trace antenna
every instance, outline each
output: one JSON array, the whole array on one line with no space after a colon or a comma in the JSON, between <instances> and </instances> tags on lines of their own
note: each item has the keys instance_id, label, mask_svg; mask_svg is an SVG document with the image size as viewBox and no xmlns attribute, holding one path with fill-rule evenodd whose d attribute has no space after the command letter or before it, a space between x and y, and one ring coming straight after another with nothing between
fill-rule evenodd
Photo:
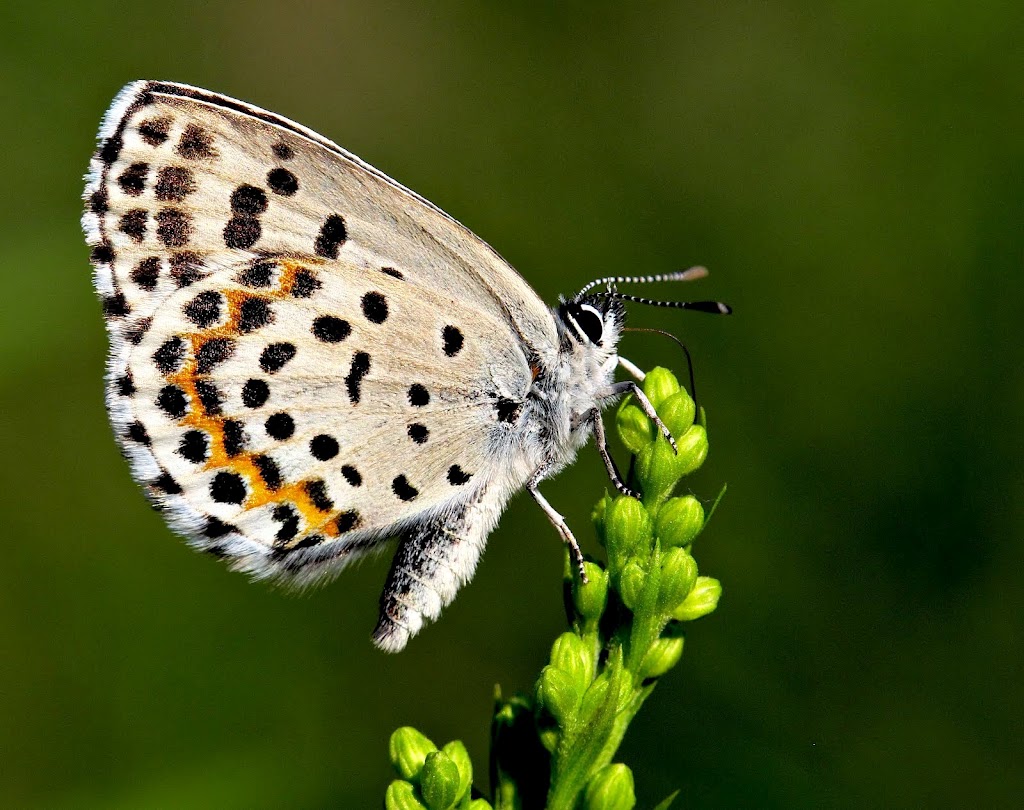
<instances>
[{"instance_id":1,"label":"antenna","mask_svg":"<svg viewBox=\"0 0 1024 810\"><path fill-rule=\"evenodd\" d=\"M669 273L644 276L618 276L601 278L588 283L573 297L578 300L582 296L597 286L623 284L644 284L649 283L698 280L707 276L708 272L704 266L695 266L686 270Z\"/></svg>"},{"instance_id":2,"label":"antenna","mask_svg":"<svg viewBox=\"0 0 1024 810\"><path fill-rule=\"evenodd\" d=\"M689 302L656 300L635 296L622 294L615 291L608 291L595 294L619 300L666 308L684 309L712 314L728 315L733 313L732 307L722 302L716 301L693 301Z\"/></svg>"},{"instance_id":3,"label":"antenna","mask_svg":"<svg viewBox=\"0 0 1024 810\"><path fill-rule=\"evenodd\" d=\"M694 366L690 352L685 344L675 335L667 331L655 328L641 327L624 327L623 332L639 332L660 334L672 340L681 348L685 355L687 363L690 386L690 393L695 405L695 418L699 419L700 411L695 382Z\"/></svg>"}]
</instances>

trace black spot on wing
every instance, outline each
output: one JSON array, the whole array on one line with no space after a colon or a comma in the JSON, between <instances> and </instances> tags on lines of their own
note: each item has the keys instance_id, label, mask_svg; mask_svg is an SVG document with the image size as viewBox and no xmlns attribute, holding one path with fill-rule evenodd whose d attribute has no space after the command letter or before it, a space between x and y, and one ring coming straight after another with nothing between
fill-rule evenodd
<instances>
[{"instance_id":1,"label":"black spot on wing","mask_svg":"<svg viewBox=\"0 0 1024 810\"><path fill-rule=\"evenodd\" d=\"M179 155L187 160L195 160L211 158L217 155L213 145L213 136L195 124L188 124L180 137L177 148Z\"/></svg>"},{"instance_id":2,"label":"black spot on wing","mask_svg":"<svg viewBox=\"0 0 1024 810\"><path fill-rule=\"evenodd\" d=\"M165 471L158 478L151 482L151 487L156 490L168 494L179 494L183 491L181 487L173 477Z\"/></svg>"},{"instance_id":3,"label":"black spot on wing","mask_svg":"<svg viewBox=\"0 0 1024 810\"><path fill-rule=\"evenodd\" d=\"M314 479L304 483L303 487L313 506L319 511L324 512L328 512L332 510L334 505L327 492L326 482L321 479Z\"/></svg>"},{"instance_id":4,"label":"black spot on wing","mask_svg":"<svg viewBox=\"0 0 1024 810\"><path fill-rule=\"evenodd\" d=\"M334 343L344 340L351 332L351 328L348 322L335 316L321 316L314 319L311 329L312 333L317 339L323 342Z\"/></svg>"},{"instance_id":5,"label":"black spot on wing","mask_svg":"<svg viewBox=\"0 0 1024 810\"><path fill-rule=\"evenodd\" d=\"M222 406L224 399L224 395L213 383L208 380L195 380L195 388L204 412L208 415L213 416L217 416L221 414Z\"/></svg>"},{"instance_id":6,"label":"black spot on wing","mask_svg":"<svg viewBox=\"0 0 1024 810\"><path fill-rule=\"evenodd\" d=\"M123 141L121 137L116 135L106 139L100 148L98 154L99 159L108 166L114 163L118 158L123 147Z\"/></svg>"},{"instance_id":7,"label":"black spot on wing","mask_svg":"<svg viewBox=\"0 0 1024 810\"><path fill-rule=\"evenodd\" d=\"M230 524L226 523L215 517L209 517L203 532L206 537L214 539L224 536L229 533L238 531L236 527Z\"/></svg>"},{"instance_id":8,"label":"black spot on wing","mask_svg":"<svg viewBox=\"0 0 1024 810\"><path fill-rule=\"evenodd\" d=\"M90 211L98 215L105 214L109 209L109 195L106 188L99 188L91 195L90 202Z\"/></svg>"},{"instance_id":9,"label":"black spot on wing","mask_svg":"<svg viewBox=\"0 0 1024 810\"><path fill-rule=\"evenodd\" d=\"M118 394L123 397L130 397L135 394L137 389L134 384L133 376L130 370L126 370L124 374L117 378L116 382L116 386Z\"/></svg>"},{"instance_id":10,"label":"black spot on wing","mask_svg":"<svg viewBox=\"0 0 1024 810\"><path fill-rule=\"evenodd\" d=\"M262 230L260 222L256 217L245 215L236 215L230 219L223 231L223 238L226 247L232 249L247 249L253 246L261 238Z\"/></svg>"},{"instance_id":11,"label":"black spot on wing","mask_svg":"<svg viewBox=\"0 0 1024 810\"><path fill-rule=\"evenodd\" d=\"M343 465L341 469L342 475L351 486L358 487L362 485L362 477L357 468L351 465Z\"/></svg>"},{"instance_id":12,"label":"black spot on wing","mask_svg":"<svg viewBox=\"0 0 1024 810\"><path fill-rule=\"evenodd\" d=\"M426 387L418 383L411 385L408 391L408 399L411 405L418 407L426 406L430 401L430 395Z\"/></svg>"},{"instance_id":13,"label":"black spot on wing","mask_svg":"<svg viewBox=\"0 0 1024 810\"><path fill-rule=\"evenodd\" d=\"M199 464L205 462L209 455L209 437L205 432L197 430L189 430L181 438L177 451L185 459L195 464Z\"/></svg>"},{"instance_id":14,"label":"black spot on wing","mask_svg":"<svg viewBox=\"0 0 1024 810\"><path fill-rule=\"evenodd\" d=\"M371 365L370 360L370 355L364 352L357 352L353 357L349 373L345 378L345 382L349 398L352 404L358 404L361 396L361 383L363 378L368 374Z\"/></svg>"},{"instance_id":15,"label":"black spot on wing","mask_svg":"<svg viewBox=\"0 0 1024 810\"><path fill-rule=\"evenodd\" d=\"M147 230L148 212L144 209L132 209L124 214L120 217L118 228L121 232L127 235L135 242L141 243L145 237Z\"/></svg>"},{"instance_id":16,"label":"black spot on wing","mask_svg":"<svg viewBox=\"0 0 1024 810\"><path fill-rule=\"evenodd\" d=\"M161 374L166 376L179 370L185 357L186 349L185 341L179 336L173 336L165 341L153 354L153 360Z\"/></svg>"},{"instance_id":17,"label":"black spot on wing","mask_svg":"<svg viewBox=\"0 0 1024 810\"><path fill-rule=\"evenodd\" d=\"M429 436L429 431L427 427L420 423L413 423L408 426L407 431L408 436L417 444L422 444L426 442Z\"/></svg>"},{"instance_id":18,"label":"black spot on wing","mask_svg":"<svg viewBox=\"0 0 1024 810\"><path fill-rule=\"evenodd\" d=\"M155 187L156 198L163 202L181 202L188 195L195 191L196 185L192 172L188 168L173 166L166 166L159 170Z\"/></svg>"},{"instance_id":19,"label":"black spot on wing","mask_svg":"<svg viewBox=\"0 0 1024 810\"><path fill-rule=\"evenodd\" d=\"M210 486L210 494L212 499L218 503L241 504L245 499L247 492L245 482L238 473L222 471L216 474Z\"/></svg>"},{"instance_id":20,"label":"black spot on wing","mask_svg":"<svg viewBox=\"0 0 1024 810\"><path fill-rule=\"evenodd\" d=\"M335 520L335 526L339 533L342 534L352 530L358 526L360 522L359 512L354 511L344 511L339 514Z\"/></svg>"},{"instance_id":21,"label":"black spot on wing","mask_svg":"<svg viewBox=\"0 0 1024 810\"><path fill-rule=\"evenodd\" d=\"M321 288L322 284L310 270L306 269L301 269L296 273L291 291L292 298L306 298L311 297L314 292Z\"/></svg>"},{"instance_id":22,"label":"black spot on wing","mask_svg":"<svg viewBox=\"0 0 1024 810\"><path fill-rule=\"evenodd\" d=\"M295 424L293 419L288 413L282 412L278 412L267 418L264 425L267 434L272 438L279 441L283 441L288 439L293 435L295 428Z\"/></svg>"},{"instance_id":23,"label":"black spot on wing","mask_svg":"<svg viewBox=\"0 0 1024 810\"><path fill-rule=\"evenodd\" d=\"M241 271L238 276L238 282L243 285L253 288L265 288L270 286L273 279L274 270L276 266L274 262L263 260L255 260L253 263Z\"/></svg>"},{"instance_id":24,"label":"black spot on wing","mask_svg":"<svg viewBox=\"0 0 1024 810\"><path fill-rule=\"evenodd\" d=\"M294 173L284 168L275 168L268 173L267 178L268 187L275 193L284 196L291 196L295 194L298 189L298 181Z\"/></svg>"},{"instance_id":25,"label":"black spot on wing","mask_svg":"<svg viewBox=\"0 0 1024 810\"><path fill-rule=\"evenodd\" d=\"M337 440L332 436L325 434L317 434L310 442L310 452L313 457L320 461L327 461L338 455L340 449Z\"/></svg>"},{"instance_id":26,"label":"black spot on wing","mask_svg":"<svg viewBox=\"0 0 1024 810\"><path fill-rule=\"evenodd\" d=\"M238 328L241 334L247 334L257 330L271 323L273 319L273 313L267 299L251 296L244 299L239 306L239 313Z\"/></svg>"},{"instance_id":27,"label":"black spot on wing","mask_svg":"<svg viewBox=\"0 0 1024 810\"><path fill-rule=\"evenodd\" d=\"M129 314L132 311L122 291L109 296L103 298L102 306L103 312L106 317L116 318L123 317Z\"/></svg>"},{"instance_id":28,"label":"black spot on wing","mask_svg":"<svg viewBox=\"0 0 1024 810\"><path fill-rule=\"evenodd\" d=\"M184 305L183 312L188 319L197 326L204 329L212 327L221 320L223 308L223 298L220 292L213 291L204 291L196 296Z\"/></svg>"},{"instance_id":29,"label":"black spot on wing","mask_svg":"<svg viewBox=\"0 0 1024 810\"><path fill-rule=\"evenodd\" d=\"M337 259L340 248L348 237L344 219L340 215L332 214L326 218L314 243L314 250L317 255L331 259Z\"/></svg>"},{"instance_id":30,"label":"black spot on wing","mask_svg":"<svg viewBox=\"0 0 1024 810\"><path fill-rule=\"evenodd\" d=\"M384 295L376 291L372 291L367 293L362 297L361 304L364 316L371 322L377 324L381 324L387 319L389 312L387 301Z\"/></svg>"},{"instance_id":31,"label":"black spot on wing","mask_svg":"<svg viewBox=\"0 0 1024 810\"><path fill-rule=\"evenodd\" d=\"M131 272L130 277L133 282L142 289L146 291L150 291L154 290L158 282L160 273L162 266L162 260L157 256L151 256L141 260Z\"/></svg>"},{"instance_id":32,"label":"black spot on wing","mask_svg":"<svg viewBox=\"0 0 1024 810\"><path fill-rule=\"evenodd\" d=\"M125 335L127 340L133 344L137 345L141 342L151 326L152 322L152 317L139 318L126 328Z\"/></svg>"},{"instance_id":33,"label":"black spot on wing","mask_svg":"<svg viewBox=\"0 0 1024 810\"><path fill-rule=\"evenodd\" d=\"M208 374L215 366L224 362L232 356L236 347L235 341L230 338L219 337L210 339L203 343L196 352L196 373L201 374Z\"/></svg>"},{"instance_id":34,"label":"black spot on wing","mask_svg":"<svg viewBox=\"0 0 1024 810\"><path fill-rule=\"evenodd\" d=\"M261 354L259 362L262 369L268 373L274 373L278 371L296 355L296 348L293 343L282 342L268 345Z\"/></svg>"},{"instance_id":35,"label":"black spot on wing","mask_svg":"<svg viewBox=\"0 0 1024 810\"><path fill-rule=\"evenodd\" d=\"M172 254L170 259L171 275L175 280L179 288L183 288L207 276L201 256L197 253L192 251L179 251Z\"/></svg>"},{"instance_id":36,"label":"black spot on wing","mask_svg":"<svg viewBox=\"0 0 1024 810\"><path fill-rule=\"evenodd\" d=\"M166 414L172 418L179 419L183 417L187 411L188 401L184 391L179 387L175 385L167 385L160 389L156 401L157 406Z\"/></svg>"},{"instance_id":37,"label":"black spot on wing","mask_svg":"<svg viewBox=\"0 0 1024 810\"><path fill-rule=\"evenodd\" d=\"M459 465L452 465L449 469L447 475L449 483L455 486L463 485L469 481L472 476L464 471Z\"/></svg>"},{"instance_id":38,"label":"black spot on wing","mask_svg":"<svg viewBox=\"0 0 1024 810\"><path fill-rule=\"evenodd\" d=\"M443 349L446 356L453 357L462 349L464 342L464 338L462 332L456 327L452 325L447 325L442 329Z\"/></svg>"},{"instance_id":39,"label":"black spot on wing","mask_svg":"<svg viewBox=\"0 0 1024 810\"><path fill-rule=\"evenodd\" d=\"M117 179L117 183L124 192L132 196L139 196L144 191L149 171L149 164L144 162L138 162L132 164L123 171Z\"/></svg>"},{"instance_id":40,"label":"black spot on wing","mask_svg":"<svg viewBox=\"0 0 1024 810\"><path fill-rule=\"evenodd\" d=\"M300 549L312 547L323 543L325 539L323 535L317 534L310 534L303 538L292 546L289 551L293 552Z\"/></svg>"},{"instance_id":41,"label":"black spot on wing","mask_svg":"<svg viewBox=\"0 0 1024 810\"><path fill-rule=\"evenodd\" d=\"M159 117L144 121L138 126L138 131L144 142L151 146L159 146L167 140L170 127L172 123L170 117Z\"/></svg>"},{"instance_id":42,"label":"black spot on wing","mask_svg":"<svg viewBox=\"0 0 1024 810\"><path fill-rule=\"evenodd\" d=\"M400 499L407 502L413 500L418 496L419 492L416 488L411 485L405 475L399 475L393 479L392 485L392 489L395 495Z\"/></svg>"},{"instance_id":43,"label":"black spot on wing","mask_svg":"<svg viewBox=\"0 0 1024 810\"><path fill-rule=\"evenodd\" d=\"M286 504L276 506L272 513L273 519L281 524L276 534L276 541L279 543L286 543L291 540L298 534L299 526L299 518L297 513L293 506Z\"/></svg>"},{"instance_id":44,"label":"black spot on wing","mask_svg":"<svg viewBox=\"0 0 1024 810\"><path fill-rule=\"evenodd\" d=\"M265 454L253 456L252 460L258 471L263 482L270 490L275 491L281 488L282 482L282 478L279 466L271 457Z\"/></svg>"},{"instance_id":45,"label":"black spot on wing","mask_svg":"<svg viewBox=\"0 0 1024 810\"><path fill-rule=\"evenodd\" d=\"M230 200L231 209L235 214L244 215L259 215L266 210L268 203L266 193L260 188L247 184L242 184L233 191Z\"/></svg>"},{"instance_id":46,"label":"black spot on wing","mask_svg":"<svg viewBox=\"0 0 1024 810\"><path fill-rule=\"evenodd\" d=\"M270 392L269 386L265 381L255 378L247 381L243 387L241 395L242 401L245 406L252 409L258 408L265 404L269 396Z\"/></svg>"},{"instance_id":47,"label":"black spot on wing","mask_svg":"<svg viewBox=\"0 0 1024 810\"><path fill-rule=\"evenodd\" d=\"M111 244L106 240L93 248L90 255L90 261L94 264L108 264L113 262L115 257L115 253Z\"/></svg>"},{"instance_id":48,"label":"black spot on wing","mask_svg":"<svg viewBox=\"0 0 1024 810\"><path fill-rule=\"evenodd\" d=\"M134 421L129 427L127 433L127 438L134 442L147 446L151 444L151 440L145 427L140 421Z\"/></svg>"},{"instance_id":49,"label":"black spot on wing","mask_svg":"<svg viewBox=\"0 0 1024 810\"><path fill-rule=\"evenodd\" d=\"M190 216L182 210L171 208L164 208L157 213L157 237L167 248L178 248L187 245L193 233L193 228Z\"/></svg>"},{"instance_id":50,"label":"black spot on wing","mask_svg":"<svg viewBox=\"0 0 1024 810\"><path fill-rule=\"evenodd\" d=\"M226 455L230 458L237 456L245 450L249 437L245 432L243 423L239 420L227 419L223 424L223 444Z\"/></svg>"}]
</instances>

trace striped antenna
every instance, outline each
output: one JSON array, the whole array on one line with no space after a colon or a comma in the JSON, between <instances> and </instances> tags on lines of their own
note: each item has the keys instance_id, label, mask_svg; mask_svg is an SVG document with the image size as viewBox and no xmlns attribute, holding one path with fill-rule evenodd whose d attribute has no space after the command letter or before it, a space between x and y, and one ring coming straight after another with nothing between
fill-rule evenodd
<instances>
[{"instance_id":1,"label":"striped antenna","mask_svg":"<svg viewBox=\"0 0 1024 810\"><path fill-rule=\"evenodd\" d=\"M688 302L674 301L664 301L629 295L622 294L615 291L608 291L595 294L619 300L666 308L673 308L697 311L713 314L727 315L732 313L732 307L722 302L716 301L692 301Z\"/></svg>"},{"instance_id":2,"label":"striped antenna","mask_svg":"<svg viewBox=\"0 0 1024 810\"><path fill-rule=\"evenodd\" d=\"M630 284L642 284L660 282L691 281L706 277L709 273L704 266L695 266L686 270L669 273L644 276L624 276L606 277L592 281L583 287L574 297L576 301L593 288L603 285Z\"/></svg>"}]
</instances>

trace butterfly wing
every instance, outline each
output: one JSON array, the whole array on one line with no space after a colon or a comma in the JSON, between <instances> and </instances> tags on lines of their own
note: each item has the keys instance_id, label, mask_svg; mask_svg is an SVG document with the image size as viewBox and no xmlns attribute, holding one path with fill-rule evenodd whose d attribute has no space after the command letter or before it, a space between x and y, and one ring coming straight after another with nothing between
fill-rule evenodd
<instances>
[{"instance_id":1,"label":"butterfly wing","mask_svg":"<svg viewBox=\"0 0 1024 810\"><path fill-rule=\"evenodd\" d=\"M196 544L259 576L290 575L302 581L318 577L396 533L478 497L494 474L487 450L501 436L501 404L524 395L531 381L530 359L556 346L554 319L528 286L492 249L444 213L315 133L270 113L209 92L180 85L144 82L125 87L107 115L89 175L84 222L110 335L108 405L115 430L137 478L174 526Z\"/></svg>"}]
</instances>

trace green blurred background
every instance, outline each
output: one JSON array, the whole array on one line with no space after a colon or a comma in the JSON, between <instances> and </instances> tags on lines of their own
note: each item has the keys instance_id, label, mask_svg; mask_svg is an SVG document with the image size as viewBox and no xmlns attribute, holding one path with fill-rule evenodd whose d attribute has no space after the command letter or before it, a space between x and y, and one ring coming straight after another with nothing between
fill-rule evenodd
<instances>
[{"instance_id":1,"label":"green blurred background","mask_svg":"<svg viewBox=\"0 0 1024 810\"><path fill-rule=\"evenodd\" d=\"M0 196L0 494L4 519L0 601L0 805L14 807L379 807L390 774L385 745L393 727L412 723L437 739L463 738L483 770L493 687L527 689L561 626L561 544L532 502L515 500L472 583L439 622L396 658L377 653L368 642L387 561L367 563L320 591L298 598L249 582L178 543L136 489L110 435L101 398L105 337L78 222L82 179L102 112L124 82L148 77L193 83L254 102L322 132L451 212L501 251L548 301L601 274L659 272L703 262L713 276L682 294L733 302L733 319L634 308L633 323L673 329L689 342L712 429L711 459L692 485L705 498L728 481L728 497L695 551L702 570L725 582L720 610L692 628L683 664L662 683L630 732L620 757L634 768L642 808L679 786L682 807L826 807L1017 806L1024 789L1022 606L1024 344L1020 328L1024 286L1024 28L1020 2L670 3L134 3L87 0L76 3L6 3L0 13L0 73L3 192ZM595 552L587 517L606 480L591 447L545 491ZM658 337L628 336L622 351L642 365L683 366L678 350Z\"/></svg>"}]
</instances>

